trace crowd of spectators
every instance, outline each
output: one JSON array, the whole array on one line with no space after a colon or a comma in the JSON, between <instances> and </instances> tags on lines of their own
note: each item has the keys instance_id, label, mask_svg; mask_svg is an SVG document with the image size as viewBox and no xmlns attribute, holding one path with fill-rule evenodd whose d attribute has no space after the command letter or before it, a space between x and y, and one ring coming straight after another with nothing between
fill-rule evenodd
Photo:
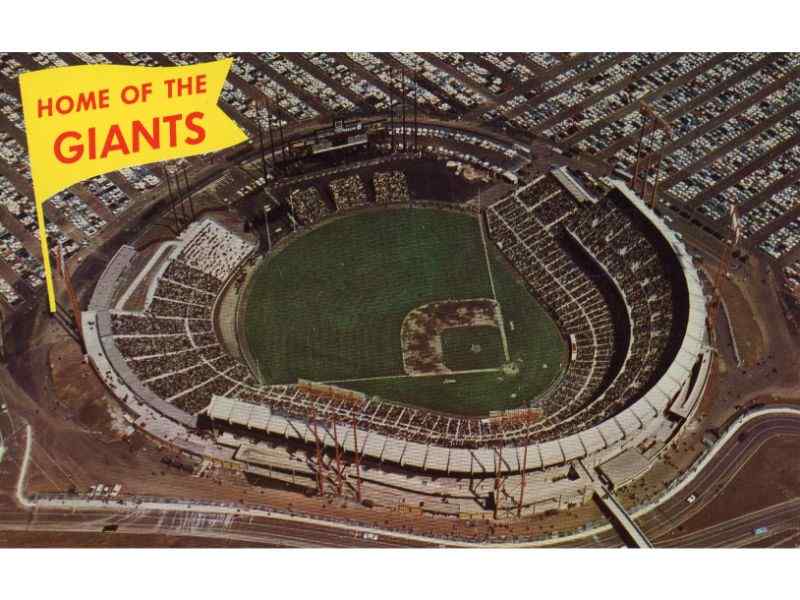
<instances>
[{"instance_id":1,"label":"crowd of spectators","mask_svg":"<svg viewBox=\"0 0 800 600\"><path fill-rule=\"evenodd\" d=\"M334 202L337 210L343 210L366 205L368 202L367 192L359 175L356 174L331 181L329 185L331 190Z\"/></svg>"},{"instance_id":2,"label":"crowd of spectators","mask_svg":"<svg viewBox=\"0 0 800 600\"><path fill-rule=\"evenodd\" d=\"M211 220L207 219L189 227L180 238L181 249L159 276L143 313L111 312L111 323L114 343L136 376L157 395L192 414L205 407L213 394L224 394L239 385L252 385L256 383L246 367L224 352L214 331L212 321L212 306L224 283L252 251L253 246Z\"/></svg>"},{"instance_id":3,"label":"crowd of spectators","mask_svg":"<svg viewBox=\"0 0 800 600\"><path fill-rule=\"evenodd\" d=\"M624 408L650 380L668 341L672 320L672 289L656 250L628 214L607 201L581 209L550 175L491 206L486 213L490 236L528 283L530 290L544 303L570 340L572 356L561 380L544 396L532 400L542 412L539 419L467 418L416 409L344 391L321 390L301 385L271 386L267 388L237 388L232 396L250 403L267 404L284 414L303 418L313 411L321 419L352 423L363 428L414 441L468 448L522 436L529 440L546 441L566 436L596 424ZM615 323L606 300L595 281L579 267L561 237L570 234L586 249L614 280L629 309L630 341L625 360L612 370L612 358L617 349Z\"/></svg>"},{"instance_id":4,"label":"crowd of spectators","mask_svg":"<svg viewBox=\"0 0 800 600\"><path fill-rule=\"evenodd\" d=\"M331 212L320 194L319 190L315 186L302 189L296 189L291 192L289 196L289 201L294 217L303 225L311 225L319 221Z\"/></svg>"},{"instance_id":5,"label":"crowd of spectators","mask_svg":"<svg viewBox=\"0 0 800 600\"><path fill-rule=\"evenodd\" d=\"M124 336L128 335L155 336L181 334L185 332L185 326L182 321L170 319L162 319L146 314L112 313L112 329L117 335Z\"/></svg>"},{"instance_id":6,"label":"crowd of spectators","mask_svg":"<svg viewBox=\"0 0 800 600\"><path fill-rule=\"evenodd\" d=\"M535 401L545 416L535 424L532 429L558 438L580 424L569 422L569 416L579 411L599 394L610 369L614 345L615 327L609 307L597 284L578 267L573 258L557 240L557 222L577 210L573 198L563 189L551 191L556 180L549 176L534 183L531 189L541 189L546 195L534 203L530 198L527 205L514 195L493 205L487 212L489 233L509 260L525 279L531 292L546 306L570 341L575 358L571 360L558 386L549 394Z\"/></svg>"},{"instance_id":7,"label":"crowd of spectators","mask_svg":"<svg viewBox=\"0 0 800 600\"><path fill-rule=\"evenodd\" d=\"M410 200L407 178L404 172L400 171L393 171L389 172L376 172L373 177L373 182L376 202L379 204L404 203L408 203Z\"/></svg>"},{"instance_id":8,"label":"crowd of spectators","mask_svg":"<svg viewBox=\"0 0 800 600\"><path fill-rule=\"evenodd\" d=\"M666 348L672 327L673 311L672 286L661 264L655 247L631 221L630 217L618 209L610 200L606 200L572 220L568 227L570 231L614 279L628 308L631 327L631 333L628 356L617 376L604 393L604 411L619 410L627 405L650 380Z\"/></svg>"},{"instance_id":9,"label":"crowd of spectators","mask_svg":"<svg viewBox=\"0 0 800 600\"><path fill-rule=\"evenodd\" d=\"M356 424L362 428L413 441L459 447L472 447L519 438L540 441L557 439L596 424L627 405L651 379L669 337L672 315L672 290L657 253L628 213L606 200L597 205L580 207L551 174L533 181L486 209L489 235L526 281L530 290L543 303L570 341L571 356L564 374L546 394L529 400L539 412L536 419L468 418L417 409L346 391L321 390L303 385L260 386L243 364L224 352L211 325L211 306L235 261L221 261L214 247L221 245L219 226L197 226L181 242L184 246L159 277L145 314L114 313L112 317L113 340L135 374L156 394L181 409L194 413L204 408L215 394L266 405L284 414L303 418L314 411L318 418ZM597 281L575 262L574 250L564 243L564 236L573 236L613 278L630 312L630 349L624 361L615 363L617 324ZM377 194L378 181L389 190L393 184L402 190L401 173L376 173L376 197L401 197L394 193Z\"/></svg>"},{"instance_id":10,"label":"crowd of spectators","mask_svg":"<svg viewBox=\"0 0 800 600\"><path fill-rule=\"evenodd\" d=\"M198 222L192 223L181 236L191 240L184 247L178 258L184 264L211 276L220 281L224 281L253 249L253 245L232 233L212 220L208 219Z\"/></svg>"}]
</instances>

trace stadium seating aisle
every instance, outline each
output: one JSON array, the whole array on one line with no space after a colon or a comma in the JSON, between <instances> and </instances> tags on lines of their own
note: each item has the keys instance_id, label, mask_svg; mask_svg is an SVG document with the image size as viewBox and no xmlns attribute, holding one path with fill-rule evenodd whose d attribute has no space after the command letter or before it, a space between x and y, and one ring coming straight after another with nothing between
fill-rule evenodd
<instances>
[{"instance_id":1,"label":"stadium seating aisle","mask_svg":"<svg viewBox=\"0 0 800 600\"><path fill-rule=\"evenodd\" d=\"M224 284L254 247L208 218L190 226L181 237L179 253L161 271L144 313L134 314L117 311L111 313L114 343L133 372L157 395L192 415L205 407L214 394L224 395L241 385L255 385L256 381L245 366L226 354L219 344L211 322L213 305Z\"/></svg>"}]
</instances>

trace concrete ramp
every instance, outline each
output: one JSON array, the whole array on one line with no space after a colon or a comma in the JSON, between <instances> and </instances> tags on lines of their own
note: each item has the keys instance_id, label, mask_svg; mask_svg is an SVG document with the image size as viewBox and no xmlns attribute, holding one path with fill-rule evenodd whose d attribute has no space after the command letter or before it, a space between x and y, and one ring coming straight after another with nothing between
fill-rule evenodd
<instances>
[{"instance_id":1,"label":"concrete ramp","mask_svg":"<svg viewBox=\"0 0 800 600\"><path fill-rule=\"evenodd\" d=\"M596 496L599 502L609 511L617 525L621 527L635 547L640 548L653 548L652 544L639 527L626 511L614 495L598 482L595 486Z\"/></svg>"}]
</instances>

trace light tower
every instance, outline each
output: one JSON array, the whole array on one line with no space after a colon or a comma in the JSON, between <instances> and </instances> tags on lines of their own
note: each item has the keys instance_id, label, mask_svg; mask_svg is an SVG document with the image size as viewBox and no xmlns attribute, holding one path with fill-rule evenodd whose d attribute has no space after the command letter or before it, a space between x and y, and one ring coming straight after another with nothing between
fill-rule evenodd
<instances>
[{"instance_id":1,"label":"light tower","mask_svg":"<svg viewBox=\"0 0 800 600\"><path fill-rule=\"evenodd\" d=\"M540 413L534 410L529 410L518 416L517 423L526 429L526 434L524 438L523 460L521 467L521 478L519 496L517 503L517 518L521 518L527 475L527 466L528 448L530 444L530 425L539 418Z\"/></svg>"},{"instance_id":2,"label":"light tower","mask_svg":"<svg viewBox=\"0 0 800 600\"><path fill-rule=\"evenodd\" d=\"M391 153L394 154L395 150L395 123L394 100L394 69L390 66L390 80L388 88L389 94L390 130L389 128L390 136L390 143Z\"/></svg>"},{"instance_id":3,"label":"light tower","mask_svg":"<svg viewBox=\"0 0 800 600\"><path fill-rule=\"evenodd\" d=\"M741 225L739 221L738 209L732 202L729 207L730 223L730 230L731 236L730 243L723 239L725 249L717 272L713 282L713 288L712 292L714 296L708 311L709 326L713 334L716 323L717 316L722 299L721 288L722 278L726 276L729 268L733 253L741 239Z\"/></svg>"},{"instance_id":4,"label":"light tower","mask_svg":"<svg viewBox=\"0 0 800 600\"><path fill-rule=\"evenodd\" d=\"M361 480L360 473L361 455L359 451L358 445L357 424L355 416L352 420L352 429L354 437L354 453L356 472L356 498L358 502L361 502L362 495L361 494Z\"/></svg>"},{"instance_id":5,"label":"light tower","mask_svg":"<svg viewBox=\"0 0 800 600\"><path fill-rule=\"evenodd\" d=\"M502 456L499 444L494 447L494 464L495 468L494 489L494 508L493 517L496 521L498 517L502 492L504 483L504 478L502 474Z\"/></svg>"},{"instance_id":6,"label":"light tower","mask_svg":"<svg viewBox=\"0 0 800 600\"><path fill-rule=\"evenodd\" d=\"M263 188L265 193L264 215L265 223L265 228L267 244L267 252L271 252L271 236L269 226L269 217L268 219L270 199L267 192L268 176L268 172L265 153L264 143L263 128L259 114L259 109L257 104L256 112L258 128L262 173L264 180ZM274 166L274 142L273 145L273 168ZM271 137L271 129L270 136Z\"/></svg>"},{"instance_id":7,"label":"light tower","mask_svg":"<svg viewBox=\"0 0 800 600\"><path fill-rule=\"evenodd\" d=\"M406 87L405 66L401 70L401 84L402 106L401 118L402 122L401 126L402 136L403 152L405 153L407 150L406 116L406 94L407 92Z\"/></svg>"},{"instance_id":8,"label":"light tower","mask_svg":"<svg viewBox=\"0 0 800 600\"><path fill-rule=\"evenodd\" d=\"M180 232L186 219L184 208L179 202L178 193L176 192L173 194L172 182L169 170L164 165L163 169L163 173L167 183L169 192L171 210L175 219L176 227L176 233ZM180 217L178 214L178 209L180 209Z\"/></svg>"},{"instance_id":9,"label":"light tower","mask_svg":"<svg viewBox=\"0 0 800 600\"><path fill-rule=\"evenodd\" d=\"M173 216L174 221L175 225L175 232L176 234L180 232L182 225L181 221L178 215L176 207L175 199L173 195L171 183L168 172L165 165L162 168L163 175L168 185L170 210Z\"/></svg>"},{"instance_id":10,"label":"light tower","mask_svg":"<svg viewBox=\"0 0 800 600\"><path fill-rule=\"evenodd\" d=\"M82 333L81 322L81 314L80 307L77 295L72 284L71 277L63 255L63 247L60 243L56 251L56 265L57 271L64 282L72 313L74 328L77 334L81 350L85 355L85 345Z\"/></svg>"},{"instance_id":11,"label":"light tower","mask_svg":"<svg viewBox=\"0 0 800 600\"><path fill-rule=\"evenodd\" d=\"M185 190L189 203L190 212L192 216L192 221L194 221L196 217L195 209L194 205L193 196L186 168L185 167L181 170L184 178Z\"/></svg>"},{"instance_id":12,"label":"light tower","mask_svg":"<svg viewBox=\"0 0 800 600\"><path fill-rule=\"evenodd\" d=\"M337 421L335 416L331 419L332 423L332 427L335 449L335 457L337 477L337 494L341 497L343 489L343 473L341 456L342 458L342 449L338 438Z\"/></svg>"},{"instance_id":13,"label":"light tower","mask_svg":"<svg viewBox=\"0 0 800 600\"><path fill-rule=\"evenodd\" d=\"M414 86L414 110L413 114L414 124L414 152L417 153L418 151L418 131L419 127L418 118L418 89L419 85L418 78L417 74L415 73L413 78Z\"/></svg>"},{"instance_id":14,"label":"light tower","mask_svg":"<svg viewBox=\"0 0 800 600\"><path fill-rule=\"evenodd\" d=\"M646 196L647 174L650 170L652 159L650 152L652 146L651 139L656 130L661 130L672 140L673 129L649 104L642 102L639 110L645 119L640 130L639 140L637 146L632 186L633 191L642 195L643 200L649 200ZM655 205L655 201L663 154L664 145L659 150L654 184L651 190L649 202L652 209ZM643 148L646 139L648 143L647 148Z\"/></svg>"},{"instance_id":15,"label":"light tower","mask_svg":"<svg viewBox=\"0 0 800 600\"><path fill-rule=\"evenodd\" d=\"M322 475L323 465L322 452L321 448L322 444L317 431L317 427L316 414L312 411L309 416L311 421L311 428L315 442L315 459L317 487L319 495L323 495L324 491L323 482L323 473Z\"/></svg>"}]
</instances>

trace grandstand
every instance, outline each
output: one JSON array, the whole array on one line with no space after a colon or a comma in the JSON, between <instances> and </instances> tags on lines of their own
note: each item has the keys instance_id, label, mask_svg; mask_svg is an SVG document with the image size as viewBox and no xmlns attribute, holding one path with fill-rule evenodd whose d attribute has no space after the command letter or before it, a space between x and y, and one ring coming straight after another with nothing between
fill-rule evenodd
<instances>
[{"instance_id":1,"label":"grandstand","mask_svg":"<svg viewBox=\"0 0 800 600\"><path fill-rule=\"evenodd\" d=\"M592 468L614 487L641 476L674 441L697 408L711 364L703 295L694 261L712 276L719 257L731 249L729 275L750 301L784 289L789 322L800 300L800 53L608 52L325 53L53 52L0 54L0 305L9 337L40 327L29 319L44 293L44 271L36 223L18 77L42 67L89 64L192 65L224 56L235 59L219 100L224 111L249 135L251 142L222 152L108 173L70 187L45 204L51 247L61 247L83 308L82 325L90 361L140 430L175 448L292 485L452 516L537 513L579 504L592 494ZM417 227L450 248L436 257L471 277L456 299L434 284L432 294L383 323L397 341L392 369L370 371L383 357L367 342L351 352L352 340L378 339L378 330L352 326L359 315L358 294L380 304L409 292L411 276L397 276L387 258L381 279L352 274L368 261L330 242L323 248L315 234L372 218L372 253L407 250L376 227L391 214L403 240ZM334 300L352 305L342 322L351 336L308 337L329 313L307 317L293 342L311 358L303 365L272 334L246 339L245 307L262 267L286 268L277 301L313 295L315 283L329 273L349 273ZM457 299L477 301L479 326L459 327L440 317L440 337L424 339L431 361L406 367L400 335L402 317L423 306L446 307ZM753 380L758 345L730 334L740 317L730 297L712 303L723 311L738 368L721 372L722 389ZM452 230L421 218L424 209L463 215L486 251L477 260L458 249ZM300 244L312 244L318 252L293 288L286 255L301 255ZM410 271L417 289L436 279L432 262ZM734 250L729 242L732 207L742 228ZM276 354L293 368L270 374ZM530 339L533 350L520 358L518 339ZM373 294L369 286L380 279L385 288ZM773 331L760 327L765 348ZM490 318L487 299L499 307ZM181 181L170 189L168 173Z\"/></svg>"},{"instance_id":2,"label":"grandstand","mask_svg":"<svg viewBox=\"0 0 800 600\"><path fill-rule=\"evenodd\" d=\"M253 255L256 247L209 218L191 224L170 249L149 287L143 312L111 309L113 294L97 289L85 319L93 348L103 356L94 365L111 364L118 395L132 395L190 432L213 427L215 443L245 469L320 490L327 485L342 493L392 503L401 499L439 498L428 510L445 514L493 512L535 512L582 502L592 494L592 483L584 477L567 477L575 460L595 467L631 448L649 448L641 460L649 464L697 404L709 369L705 327L705 301L692 262L679 239L621 182L609 180L592 188L580 174L559 171L531 178L483 210L489 239L523 280L530 294L545 307L570 345L570 357L561 376L523 409L476 416L463 416L392 402L369 394L307 381L262 386L256 373L221 341L215 321L218 299ZM331 183L336 210L354 210L368 201L359 177L346 177ZM409 197L400 174L375 175L376 201L402 203ZM133 261L129 250L119 253L106 270L115 274ZM492 488L495 479L502 478L503 486Z\"/></svg>"},{"instance_id":3,"label":"grandstand","mask_svg":"<svg viewBox=\"0 0 800 600\"><path fill-rule=\"evenodd\" d=\"M262 52L243 54L128 52L116 54L51 52L47 53L0 53L0 208L5 219L0 232L0 255L11 268L0 273L0 304L11 311L24 311L27 301L41 293L43 272L30 211L30 173L17 80L22 73L46 67L118 63L149 67L194 64L214 58L233 57L234 65L221 93L224 107L243 129L255 135L259 127L283 135L321 120L331 122L273 151L282 153L298 144L326 150L343 146L338 136L358 138L358 151L394 152L399 145L372 134L379 130L403 138L402 150L413 129L414 150L515 179L520 157L512 142L500 143L497 137L452 131L440 124L443 116L476 127L486 124L518 141L532 137L566 156L578 156L599 168L595 176L613 171L624 180L632 181L638 164L643 166L641 178L671 215L685 218L686 225L724 240L729 206L739 208L742 224L742 251L762 253L781 270L796 261L800 252L800 206L798 202L800 58L799 53L603 52L567 53L301 53ZM150 166L119 170L74 186L48 203L50 233L70 258L102 241L103 235L125 219L138 198L165 191L165 182ZM303 223L316 222L334 209L362 205L374 192L377 202L403 202L402 183L379 177L376 184L347 175L328 182L313 191L299 185L292 215ZM414 125L381 123L389 113L399 118L400 102L407 112L415 112ZM643 102L667 125L649 132ZM404 68L424 85L406 86L398 73ZM506 165L493 159L502 154ZM181 166L200 164L194 159Z\"/></svg>"}]
</instances>

